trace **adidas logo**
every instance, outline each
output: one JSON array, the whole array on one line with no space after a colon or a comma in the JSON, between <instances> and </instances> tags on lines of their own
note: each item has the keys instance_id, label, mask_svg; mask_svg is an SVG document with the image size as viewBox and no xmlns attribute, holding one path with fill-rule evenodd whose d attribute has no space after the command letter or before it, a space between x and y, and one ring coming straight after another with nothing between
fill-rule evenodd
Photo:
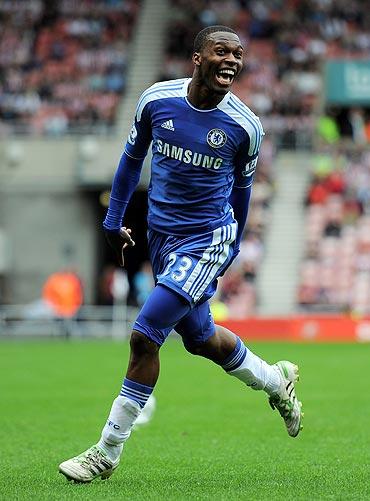
<instances>
[{"instance_id":1,"label":"adidas logo","mask_svg":"<svg viewBox=\"0 0 370 501\"><path fill-rule=\"evenodd\" d=\"M173 123L173 120L171 119L172 120L168 120L161 124L161 127L172 131L176 131L175 130Z\"/></svg>"}]
</instances>

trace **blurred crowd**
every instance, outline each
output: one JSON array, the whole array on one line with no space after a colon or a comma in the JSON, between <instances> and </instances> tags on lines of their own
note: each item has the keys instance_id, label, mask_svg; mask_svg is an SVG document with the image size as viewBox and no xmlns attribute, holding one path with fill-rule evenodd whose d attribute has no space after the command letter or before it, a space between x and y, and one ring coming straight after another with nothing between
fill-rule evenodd
<instances>
[{"instance_id":1,"label":"blurred crowd","mask_svg":"<svg viewBox=\"0 0 370 501\"><path fill-rule=\"evenodd\" d=\"M306 197L307 212L306 221L307 232L306 253L301 272L298 302L303 309L328 308L365 312L370 301L370 156L365 147L370 143L370 112L359 108L323 108L323 63L330 58L368 59L370 51L370 10L363 0L171 0L171 16L166 39L166 49L159 79L181 78L192 73L191 50L194 37L199 30L211 24L229 25L237 31L245 48L245 66L233 90L261 119L266 132L256 172L247 228L244 234L239 255L221 280L214 306L215 317L241 318L253 314L258 303L256 284L264 253L265 237L274 190L274 160L278 146L312 147L315 134L318 139L318 150L313 159L312 178ZM114 125L119 104L125 89L128 47L142 0L1 0L0 8L0 135L23 133L54 135L73 133L109 132ZM153 284L148 263L144 263L133 281L134 304L142 305ZM104 276L101 302L111 302L112 269ZM348 138L350 144L342 144L343 137Z\"/></svg>"},{"instance_id":2,"label":"blurred crowd","mask_svg":"<svg viewBox=\"0 0 370 501\"><path fill-rule=\"evenodd\" d=\"M205 26L212 24L220 24L232 26L239 34L245 47L245 68L234 88L234 92L261 117L265 127L270 133L276 132L282 145L308 145L314 129L323 88L321 65L327 58L368 58L370 49L370 11L366 2L358 0L268 0L172 0L173 9L173 19L168 28L167 57L162 79L177 78L191 73L190 52L194 35Z\"/></svg>"},{"instance_id":3,"label":"blurred crowd","mask_svg":"<svg viewBox=\"0 0 370 501\"><path fill-rule=\"evenodd\" d=\"M298 302L304 310L345 311L361 314L370 313L370 151L364 147L349 146L333 149L328 147L322 149L313 160L312 178L307 192L306 201L307 208L305 228L306 241L305 246L305 256L301 269Z\"/></svg>"},{"instance_id":4,"label":"blurred crowd","mask_svg":"<svg viewBox=\"0 0 370 501\"><path fill-rule=\"evenodd\" d=\"M91 132L109 129L114 123L117 107L125 87L125 73L127 62L127 49L141 0L60 0L56 1L38 0L2 0L0 6L0 133L34 133L58 135L68 132Z\"/></svg>"},{"instance_id":5,"label":"blurred crowd","mask_svg":"<svg viewBox=\"0 0 370 501\"><path fill-rule=\"evenodd\" d=\"M267 134L264 140L258 165L247 226L239 256L221 281L219 295L214 305L215 316L239 318L255 313L258 302L256 280L264 252L264 238L274 187L273 165L274 146L313 147L315 137L319 137L323 144L339 144L342 137L347 137L358 145L370 142L370 117L361 109L344 110L338 109L322 110L323 78L323 64L328 58L367 59L370 51L370 12L365 2L337 0L269 0L261 2L254 0L172 0L173 16L168 28L165 64L161 74L162 79L180 78L193 72L190 57L193 38L200 29L212 24L229 25L237 31L246 49L244 70L232 90L260 116ZM338 206L346 206L350 212L355 204L353 198L347 201L336 199L339 195L330 191L339 189L339 178L350 183L352 194L354 181L349 173L356 169L364 175L369 166L364 156L354 162L350 154L339 153L331 157L335 149L329 154L318 154L318 164L329 161L336 166L325 181L321 176L317 187L313 182L308 199L318 197L324 183L331 195L321 213L321 230L332 244L336 240ZM318 269L312 270L313 256L308 259L312 281ZM305 301L306 289L303 285L299 293L301 304ZM337 169L339 156L346 167L340 174ZM316 253L321 244L309 242L310 252L316 244ZM366 215L358 224L366 227ZM358 203L365 212L362 198ZM312 211L320 210L314 203Z\"/></svg>"}]
</instances>

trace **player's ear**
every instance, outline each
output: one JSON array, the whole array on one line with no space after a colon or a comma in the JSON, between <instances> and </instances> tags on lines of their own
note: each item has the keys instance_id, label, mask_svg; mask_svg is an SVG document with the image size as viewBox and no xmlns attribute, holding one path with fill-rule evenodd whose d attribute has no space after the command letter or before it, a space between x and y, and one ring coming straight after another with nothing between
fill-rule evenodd
<instances>
[{"instance_id":1,"label":"player's ear","mask_svg":"<svg viewBox=\"0 0 370 501\"><path fill-rule=\"evenodd\" d=\"M199 52L194 52L192 58L193 63L197 66L200 66L201 60L201 56Z\"/></svg>"}]
</instances>

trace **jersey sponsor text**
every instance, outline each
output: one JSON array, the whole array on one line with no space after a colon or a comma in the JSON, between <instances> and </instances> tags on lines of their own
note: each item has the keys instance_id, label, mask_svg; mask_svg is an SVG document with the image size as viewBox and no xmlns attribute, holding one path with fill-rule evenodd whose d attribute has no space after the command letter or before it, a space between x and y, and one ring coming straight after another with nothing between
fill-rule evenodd
<instances>
[{"instance_id":1,"label":"jersey sponsor text","mask_svg":"<svg viewBox=\"0 0 370 501\"><path fill-rule=\"evenodd\" d=\"M223 160L222 158L210 156L195 152L189 149L185 149L162 141L159 138L156 142L157 152L163 155L183 162L187 164L191 164L194 166L200 166L204 168L217 170L221 167Z\"/></svg>"}]
</instances>

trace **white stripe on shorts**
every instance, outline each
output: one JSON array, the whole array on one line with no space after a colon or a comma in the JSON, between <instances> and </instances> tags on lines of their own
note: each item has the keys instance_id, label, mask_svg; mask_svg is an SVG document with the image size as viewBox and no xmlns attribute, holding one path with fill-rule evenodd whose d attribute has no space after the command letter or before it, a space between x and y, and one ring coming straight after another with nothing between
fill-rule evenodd
<instances>
[{"instance_id":1,"label":"white stripe on shorts","mask_svg":"<svg viewBox=\"0 0 370 501\"><path fill-rule=\"evenodd\" d=\"M195 279L188 292L193 298L196 290L201 284L208 274L209 269L217 262L220 256L223 252L225 237L225 227L220 227L220 237L213 249L211 250L212 245L206 250L210 250L210 252L206 255L207 261L206 263L199 267L199 271L197 274ZM201 259L200 263L203 261ZM202 257L204 257L204 253Z\"/></svg>"},{"instance_id":2,"label":"white stripe on shorts","mask_svg":"<svg viewBox=\"0 0 370 501\"><path fill-rule=\"evenodd\" d=\"M206 266L209 262L221 242L221 234L223 227L220 227L213 231L213 236L211 244L205 251L182 288L186 292L190 294L190 289L194 287L202 274L202 268Z\"/></svg>"},{"instance_id":3,"label":"white stripe on shorts","mask_svg":"<svg viewBox=\"0 0 370 501\"><path fill-rule=\"evenodd\" d=\"M214 279L218 271L225 262L229 254L229 250L230 244L235 240L236 232L236 224L234 223L229 225L218 228L213 232L213 238L211 244L205 251L182 288L186 292L192 297L195 302L199 300L208 286Z\"/></svg>"}]
</instances>

